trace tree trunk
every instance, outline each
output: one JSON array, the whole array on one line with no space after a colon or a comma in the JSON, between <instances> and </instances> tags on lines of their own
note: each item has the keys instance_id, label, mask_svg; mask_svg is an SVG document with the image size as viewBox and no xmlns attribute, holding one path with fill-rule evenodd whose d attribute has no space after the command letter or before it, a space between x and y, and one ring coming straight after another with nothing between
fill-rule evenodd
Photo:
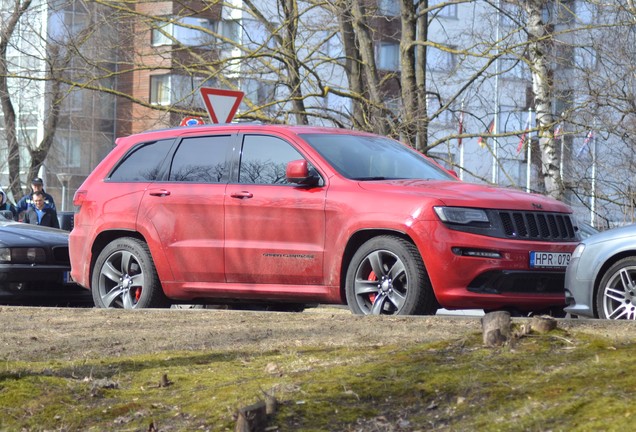
<instances>
[{"instance_id":1,"label":"tree trunk","mask_svg":"<svg viewBox=\"0 0 636 432\"><path fill-rule=\"evenodd\" d=\"M415 65L416 59L415 50L421 48L414 43L416 38L416 25L417 19L414 4L412 0L402 0L401 5L401 20L402 36L400 42L401 66L401 95L403 104L402 139L415 148L417 144L417 127L419 116L419 97L420 93L416 76L416 69Z\"/></svg>"},{"instance_id":2,"label":"tree trunk","mask_svg":"<svg viewBox=\"0 0 636 432\"><path fill-rule=\"evenodd\" d=\"M300 74L300 67L297 55L296 43L296 39L298 28L298 6L296 0L283 0L281 4L285 20L283 27L283 37L282 44L287 72L287 84L290 94L290 98L293 108L293 113L298 124L304 125L309 124L304 102L301 85Z\"/></svg>"},{"instance_id":3,"label":"tree trunk","mask_svg":"<svg viewBox=\"0 0 636 432\"><path fill-rule=\"evenodd\" d=\"M16 115L9 92L8 79L7 49L10 40L20 19L30 7L31 0L25 0L20 3L16 2L16 6L11 12L3 27L0 31L0 104L2 108L4 116L4 122L8 151L9 185L9 189L15 200L20 199L22 195L20 176L20 162L19 145L17 137Z\"/></svg>"},{"instance_id":4,"label":"tree trunk","mask_svg":"<svg viewBox=\"0 0 636 432\"><path fill-rule=\"evenodd\" d=\"M361 0L352 0L352 7L353 27L357 38L362 68L362 75L365 81L365 88L369 95L370 103L370 111L371 115L367 122L366 129L382 135L388 135L388 126L383 111L384 104L381 96L380 87L374 52L374 45L370 29L367 21L368 17Z\"/></svg>"},{"instance_id":5,"label":"tree trunk","mask_svg":"<svg viewBox=\"0 0 636 432\"><path fill-rule=\"evenodd\" d=\"M551 72L549 64L549 44L550 38L546 37L547 33L546 26L542 20L542 9L549 2L545 0L526 0L525 5L528 18L527 28L529 40L528 49L532 73L532 82L535 99L536 116L539 130L538 135L541 154L541 173L546 194L561 201L564 197L564 187L559 168L559 163L557 150L553 132L554 119L552 112L552 100L553 92L551 78Z\"/></svg>"},{"instance_id":6,"label":"tree trunk","mask_svg":"<svg viewBox=\"0 0 636 432\"><path fill-rule=\"evenodd\" d=\"M358 96L352 99L352 127L356 129L366 130L369 116L369 104L367 103L368 97L364 89L361 60L355 30L352 23L354 19L351 13L351 0L342 0L337 2L334 12L338 17L341 36L345 55L344 64L345 71L349 85L349 90L350 94Z\"/></svg>"},{"instance_id":7,"label":"tree trunk","mask_svg":"<svg viewBox=\"0 0 636 432\"><path fill-rule=\"evenodd\" d=\"M417 52L415 69L417 86L416 84L419 111L418 112L417 133L418 139L416 147L419 151L424 151L428 146L428 138L429 116L427 105L427 72L426 74L427 45L423 43L417 45L416 52ZM417 37L419 41L423 42L428 40L428 13L426 14L418 14L417 23ZM421 0L419 11L428 8L428 0Z\"/></svg>"}]
</instances>

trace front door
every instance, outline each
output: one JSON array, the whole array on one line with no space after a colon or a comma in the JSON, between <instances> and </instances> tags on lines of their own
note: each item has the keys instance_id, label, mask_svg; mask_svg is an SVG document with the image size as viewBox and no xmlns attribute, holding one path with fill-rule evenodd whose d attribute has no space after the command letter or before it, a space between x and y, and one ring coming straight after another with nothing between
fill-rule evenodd
<instances>
[{"instance_id":1,"label":"front door","mask_svg":"<svg viewBox=\"0 0 636 432\"><path fill-rule=\"evenodd\" d=\"M238 170L238 183L229 183L225 199L225 260L227 281L237 283L310 285L323 284L323 261L325 230L325 201L326 193L324 187L302 187L288 183L285 176L287 162L304 158L289 142L277 137L253 134L243 136L242 149Z\"/></svg>"}]
</instances>

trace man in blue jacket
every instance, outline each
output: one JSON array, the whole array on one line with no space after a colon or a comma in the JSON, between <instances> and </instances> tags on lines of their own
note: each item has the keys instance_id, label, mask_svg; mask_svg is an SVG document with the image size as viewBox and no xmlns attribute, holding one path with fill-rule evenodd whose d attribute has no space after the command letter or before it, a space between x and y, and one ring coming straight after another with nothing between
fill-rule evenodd
<instances>
[{"instance_id":1,"label":"man in blue jacket","mask_svg":"<svg viewBox=\"0 0 636 432\"><path fill-rule=\"evenodd\" d=\"M32 201L33 205L28 207L24 215L24 222L27 223L56 228L60 228L59 222L57 216L56 210L50 207L46 207L45 196L42 191L37 191L32 194Z\"/></svg>"}]
</instances>

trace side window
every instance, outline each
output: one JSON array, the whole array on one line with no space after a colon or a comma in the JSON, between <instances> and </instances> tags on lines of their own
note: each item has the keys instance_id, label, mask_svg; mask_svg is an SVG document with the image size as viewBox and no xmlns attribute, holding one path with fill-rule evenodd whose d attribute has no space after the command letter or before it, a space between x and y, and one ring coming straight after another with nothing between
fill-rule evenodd
<instances>
[{"instance_id":1,"label":"side window","mask_svg":"<svg viewBox=\"0 0 636 432\"><path fill-rule=\"evenodd\" d=\"M228 178L228 171L227 156L231 149L232 141L232 137L228 135L226 136L209 136L185 138L179 146L173 158L169 177L169 181L176 182L209 183L219 183L226 182Z\"/></svg>"},{"instance_id":2,"label":"side window","mask_svg":"<svg viewBox=\"0 0 636 432\"><path fill-rule=\"evenodd\" d=\"M289 184L286 180L285 172L287 163L293 160L304 159L304 157L288 143L281 139L275 137L259 135L247 135L244 137L239 170L239 183L256 184Z\"/></svg>"},{"instance_id":3,"label":"side window","mask_svg":"<svg viewBox=\"0 0 636 432\"><path fill-rule=\"evenodd\" d=\"M116 167L109 176L109 180L115 182L137 182L154 181L159 180L161 166L174 141L175 140L169 139L142 144L132 149Z\"/></svg>"}]
</instances>

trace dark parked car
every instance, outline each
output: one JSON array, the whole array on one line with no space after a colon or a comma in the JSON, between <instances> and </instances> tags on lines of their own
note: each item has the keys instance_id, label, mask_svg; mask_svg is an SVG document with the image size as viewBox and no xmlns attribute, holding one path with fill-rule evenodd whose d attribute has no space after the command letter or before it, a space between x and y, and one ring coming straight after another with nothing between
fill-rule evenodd
<instances>
[{"instance_id":1,"label":"dark parked car","mask_svg":"<svg viewBox=\"0 0 636 432\"><path fill-rule=\"evenodd\" d=\"M347 304L355 314L433 314L440 306L449 309L515 309L521 311L541 311L565 306L563 285L565 268L578 239L570 208L556 200L524 192L462 182L434 162L408 146L386 137L343 129L245 124L185 127L118 138L116 147L93 171L73 197L77 210L69 242L73 279L92 291L96 306L133 308L162 307L174 302L319 303Z\"/></svg>"},{"instance_id":2,"label":"dark parked car","mask_svg":"<svg viewBox=\"0 0 636 432\"><path fill-rule=\"evenodd\" d=\"M585 238L576 248L566 272L566 279L565 283L567 306L564 310L573 315L609 319L636 319L636 224L623 227L611 229Z\"/></svg>"},{"instance_id":3,"label":"dark parked car","mask_svg":"<svg viewBox=\"0 0 636 432\"><path fill-rule=\"evenodd\" d=\"M69 279L70 271L70 263L68 251L68 232L66 231L8 220L0 215L0 303L39 304L55 305L78 304L87 304L92 301L91 297L86 295L85 291Z\"/></svg>"}]
</instances>

